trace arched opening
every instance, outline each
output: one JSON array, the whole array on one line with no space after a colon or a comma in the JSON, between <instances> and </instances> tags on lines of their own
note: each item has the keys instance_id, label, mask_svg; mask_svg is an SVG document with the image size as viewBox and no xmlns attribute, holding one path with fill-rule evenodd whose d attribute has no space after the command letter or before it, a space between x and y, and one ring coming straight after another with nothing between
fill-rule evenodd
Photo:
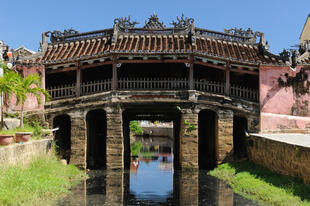
<instances>
[{"instance_id":1,"label":"arched opening","mask_svg":"<svg viewBox=\"0 0 310 206\"><path fill-rule=\"evenodd\" d=\"M60 129L56 131L55 136L55 140L57 147L56 151L58 156L62 159L66 159L68 163L70 162L71 144L71 123L70 116L68 115L59 115L61 116L56 116L53 120L53 128L58 128Z\"/></svg>"},{"instance_id":2,"label":"arched opening","mask_svg":"<svg viewBox=\"0 0 310 206\"><path fill-rule=\"evenodd\" d=\"M215 112L208 110L202 110L199 114L198 118L199 124L198 122L199 143L199 169L213 169L216 165L216 127L217 117Z\"/></svg>"},{"instance_id":3,"label":"arched opening","mask_svg":"<svg viewBox=\"0 0 310 206\"><path fill-rule=\"evenodd\" d=\"M157 111L153 109L148 109L146 110L140 110L138 111L134 109L132 110L128 109L123 112L123 125L124 147L124 165L125 169L130 169L132 165L133 159L137 157L143 159L142 155L146 155L150 158L157 158L160 156L164 156L160 160L164 161L168 158L171 168L178 169L180 168L179 155L180 147L179 149L180 115L175 111ZM130 126L132 122L136 122L143 129L142 133L137 135L132 132ZM139 150L140 154L138 155L133 152L137 146L140 146ZM140 143L138 145L134 143Z\"/></svg>"},{"instance_id":4,"label":"arched opening","mask_svg":"<svg viewBox=\"0 0 310 206\"><path fill-rule=\"evenodd\" d=\"M106 167L106 112L103 110L98 110L89 111L86 117L87 125L87 168L90 169L101 169Z\"/></svg>"},{"instance_id":5,"label":"arched opening","mask_svg":"<svg viewBox=\"0 0 310 206\"><path fill-rule=\"evenodd\" d=\"M236 159L240 159L246 157L247 157L246 149L246 145L245 141L246 137L245 135L245 131L247 131L247 119L243 117L238 116L234 116L233 121L233 140L234 154L234 158Z\"/></svg>"}]
</instances>

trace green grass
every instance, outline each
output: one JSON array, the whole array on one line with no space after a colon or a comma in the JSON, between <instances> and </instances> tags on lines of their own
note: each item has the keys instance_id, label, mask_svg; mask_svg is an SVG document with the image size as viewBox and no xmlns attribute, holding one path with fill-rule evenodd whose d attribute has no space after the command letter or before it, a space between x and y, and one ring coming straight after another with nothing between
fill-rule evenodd
<instances>
[{"instance_id":1,"label":"green grass","mask_svg":"<svg viewBox=\"0 0 310 206\"><path fill-rule=\"evenodd\" d=\"M239 161L241 162L227 163L220 165L212 171L209 172L209 174L227 182L233 189L237 193L242 195L249 199L255 200L264 204L270 205L281 206L300 206L298 205L306 206L310 205L310 186L304 184L301 179L280 175L272 172L247 161Z\"/></svg>"},{"instance_id":2,"label":"green grass","mask_svg":"<svg viewBox=\"0 0 310 206\"><path fill-rule=\"evenodd\" d=\"M0 167L0 205L8 206L15 205L49 205L46 203L61 197L68 192L71 187L81 181L86 176L83 172L71 165L62 165L56 157L50 156L45 156L32 161L29 165L25 166L20 165L7 167Z\"/></svg>"}]
</instances>

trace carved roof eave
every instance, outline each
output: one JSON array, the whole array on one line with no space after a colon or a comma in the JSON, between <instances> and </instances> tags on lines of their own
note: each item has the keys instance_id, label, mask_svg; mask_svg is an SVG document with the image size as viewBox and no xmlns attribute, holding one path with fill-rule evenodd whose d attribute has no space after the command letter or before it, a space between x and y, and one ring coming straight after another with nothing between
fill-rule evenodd
<instances>
[{"instance_id":1,"label":"carved roof eave","mask_svg":"<svg viewBox=\"0 0 310 206\"><path fill-rule=\"evenodd\" d=\"M94 60L92 61L98 60L101 58L108 58L112 59L112 55L115 54L122 56L122 55L127 56L136 56L134 57L143 56L160 56L164 55L171 56L182 56L192 54L195 56L199 57L212 59L217 61L228 62L235 64L239 64L247 66L255 66L255 67L259 65L274 65L272 66L278 65L276 66L282 65L286 65L286 64L279 62L275 64L275 63L269 64L271 63L261 62L262 61L255 62L245 61L241 61L237 59L228 58L224 58L219 56L210 55L210 54L193 51L194 52L186 52L180 53L182 52L174 53L156 53L158 52L150 53L128 53L112 52L108 52L104 54L100 55L93 56L89 56L77 58L66 60L57 61L53 61L39 62L42 64L46 66L52 66L66 64L73 64L77 61L81 61Z\"/></svg>"}]
</instances>

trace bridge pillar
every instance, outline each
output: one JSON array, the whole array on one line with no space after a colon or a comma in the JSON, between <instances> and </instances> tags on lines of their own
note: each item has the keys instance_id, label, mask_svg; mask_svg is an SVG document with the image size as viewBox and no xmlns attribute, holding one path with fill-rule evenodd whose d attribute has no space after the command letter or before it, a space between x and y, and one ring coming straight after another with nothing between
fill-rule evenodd
<instances>
[{"instance_id":1,"label":"bridge pillar","mask_svg":"<svg viewBox=\"0 0 310 206\"><path fill-rule=\"evenodd\" d=\"M86 127L86 123L84 115L84 113L80 111L75 111L77 112L69 113L69 115L71 118L71 149L70 164L72 164L84 169L86 168L86 148L87 144L86 131L87 131Z\"/></svg>"},{"instance_id":2,"label":"bridge pillar","mask_svg":"<svg viewBox=\"0 0 310 206\"><path fill-rule=\"evenodd\" d=\"M217 164L221 164L221 163L233 160L233 111L229 110L219 110L217 114L218 114L217 137Z\"/></svg>"},{"instance_id":3,"label":"bridge pillar","mask_svg":"<svg viewBox=\"0 0 310 206\"><path fill-rule=\"evenodd\" d=\"M188 109L183 112L180 124L180 161L181 169L198 169L198 148L199 150L198 143L198 113L192 110Z\"/></svg>"},{"instance_id":4,"label":"bridge pillar","mask_svg":"<svg viewBox=\"0 0 310 206\"><path fill-rule=\"evenodd\" d=\"M106 197L105 204L103 204L107 206L114 205L124 205L124 190L128 188L125 188L124 185L124 174L123 172L108 170L106 172Z\"/></svg>"},{"instance_id":5,"label":"bridge pillar","mask_svg":"<svg viewBox=\"0 0 310 206\"><path fill-rule=\"evenodd\" d=\"M107 152L106 156L107 160L106 165L107 163L107 169L123 169L124 167L124 145L123 130L122 117L122 113L119 109L113 108L106 108L105 110L107 114L107 134L106 145L107 149L106 152Z\"/></svg>"},{"instance_id":6,"label":"bridge pillar","mask_svg":"<svg viewBox=\"0 0 310 206\"><path fill-rule=\"evenodd\" d=\"M175 175L178 175L178 179L179 199L179 205L182 206L192 205L191 206L199 205L199 175L198 171L194 171L196 172L184 173L175 173Z\"/></svg>"}]
</instances>

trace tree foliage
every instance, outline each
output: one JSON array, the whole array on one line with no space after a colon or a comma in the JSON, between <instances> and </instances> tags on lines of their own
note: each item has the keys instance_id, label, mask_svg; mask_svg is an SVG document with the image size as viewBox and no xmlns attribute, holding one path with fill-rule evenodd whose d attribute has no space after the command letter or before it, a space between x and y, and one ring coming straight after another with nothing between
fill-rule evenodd
<instances>
[{"instance_id":1,"label":"tree foliage","mask_svg":"<svg viewBox=\"0 0 310 206\"><path fill-rule=\"evenodd\" d=\"M41 104L41 95L42 93L47 101L49 98L49 94L45 89L41 88L41 80L39 75L35 74L31 74L23 78L21 75L18 75L18 80L16 84L14 92L16 96L17 101L16 103L17 105L21 105L21 112L20 127L23 127L23 113L25 101L27 100L27 95L32 95L36 97L38 104Z\"/></svg>"},{"instance_id":2,"label":"tree foliage","mask_svg":"<svg viewBox=\"0 0 310 206\"><path fill-rule=\"evenodd\" d=\"M143 130L138 121L131 121L130 124L130 132L131 132L136 135L139 135L143 134Z\"/></svg>"}]
</instances>

